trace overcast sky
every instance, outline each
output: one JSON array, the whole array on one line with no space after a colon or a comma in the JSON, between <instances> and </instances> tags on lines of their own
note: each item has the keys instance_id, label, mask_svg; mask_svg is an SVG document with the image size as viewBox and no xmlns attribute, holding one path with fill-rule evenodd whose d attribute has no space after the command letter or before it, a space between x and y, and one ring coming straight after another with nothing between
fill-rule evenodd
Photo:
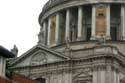
<instances>
[{"instance_id":1,"label":"overcast sky","mask_svg":"<svg viewBox=\"0 0 125 83\"><path fill-rule=\"evenodd\" d=\"M8 50L12 49L14 44L16 44L19 50L19 55L23 54L25 52L35 45L36 45L38 40L37 36L39 32L40 28L40 26L38 22L38 17L41 11L43 6L48 0L0 0L0 45L1 45L8 49Z\"/></svg>"}]
</instances>

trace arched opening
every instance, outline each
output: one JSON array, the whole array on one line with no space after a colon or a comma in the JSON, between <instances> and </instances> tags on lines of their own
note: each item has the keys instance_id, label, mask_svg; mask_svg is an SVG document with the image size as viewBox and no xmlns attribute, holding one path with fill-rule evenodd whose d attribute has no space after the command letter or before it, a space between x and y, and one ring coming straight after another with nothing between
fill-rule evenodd
<instances>
[{"instance_id":1,"label":"arched opening","mask_svg":"<svg viewBox=\"0 0 125 83\"><path fill-rule=\"evenodd\" d=\"M38 78L34 80L37 81L39 83L46 83L46 79L44 78Z\"/></svg>"}]
</instances>

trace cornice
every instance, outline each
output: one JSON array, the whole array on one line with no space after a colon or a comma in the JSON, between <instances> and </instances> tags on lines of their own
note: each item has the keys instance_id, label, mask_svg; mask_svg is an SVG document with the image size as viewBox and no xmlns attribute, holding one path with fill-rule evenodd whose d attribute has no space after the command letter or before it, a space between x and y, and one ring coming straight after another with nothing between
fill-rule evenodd
<instances>
[{"instance_id":1,"label":"cornice","mask_svg":"<svg viewBox=\"0 0 125 83\"><path fill-rule=\"evenodd\" d=\"M90 0L92 1L88 0L49 0L45 5L43 8L43 9L39 16L39 23L41 24L43 21L45 19L50 15L54 13L63 9L69 8L70 7L83 5L90 4L107 3L105 4L115 3L116 4L117 3L124 4L125 2L124 0L116 0L118 1L114 0Z\"/></svg>"}]
</instances>

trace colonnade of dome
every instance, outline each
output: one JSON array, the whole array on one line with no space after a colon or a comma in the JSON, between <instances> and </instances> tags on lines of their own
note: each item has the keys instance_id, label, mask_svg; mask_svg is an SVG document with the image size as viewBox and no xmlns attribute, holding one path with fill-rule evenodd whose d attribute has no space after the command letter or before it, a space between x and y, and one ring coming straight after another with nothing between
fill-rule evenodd
<instances>
[{"instance_id":1,"label":"colonnade of dome","mask_svg":"<svg viewBox=\"0 0 125 83\"><path fill-rule=\"evenodd\" d=\"M98 38L103 38L107 40L117 41L118 40L125 40L125 4L110 3L97 3L95 4L81 4L77 6L75 6L64 8L49 14L48 15L46 11L44 14L43 13L39 20L41 20L40 22L42 29L41 27L41 31L39 35L39 42L41 42L45 45L53 46L65 43L67 41L71 42L84 41L96 40ZM47 12L51 11L51 9ZM42 37L41 35L42 32ZM47 15L49 16L46 16Z\"/></svg>"}]
</instances>

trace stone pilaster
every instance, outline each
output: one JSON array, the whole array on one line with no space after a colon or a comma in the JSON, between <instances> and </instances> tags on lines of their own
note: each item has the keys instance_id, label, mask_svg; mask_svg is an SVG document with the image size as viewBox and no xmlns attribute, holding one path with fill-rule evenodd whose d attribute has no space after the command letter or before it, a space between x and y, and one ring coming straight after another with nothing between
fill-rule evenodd
<instances>
[{"instance_id":1,"label":"stone pilaster","mask_svg":"<svg viewBox=\"0 0 125 83\"><path fill-rule=\"evenodd\" d=\"M48 76L46 79L46 83L50 83L50 78Z\"/></svg>"},{"instance_id":2,"label":"stone pilaster","mask_svg":"<svg viewBox=\"0 0 125 83\"><path fill-rule=\"evenodd\" d=\"M56 15L56 32L55 43L58 44L59 40L59 29L60 25L59 27L60 23L60 14L58 12Z\"/></svg>"},{"instance_id":3,"label":"stone pilaster","mask_svg":"<svg viewBox=\"0 0 125 83\"><path fill-rule=\"evenodd\" d=\"M112 69L110 65L107 65L106 70L106 83L112 83Z\"/></svg>"},{"instance_id":4,"label":"stone pilaster","mask_svg":"<svg viewBox=\"0 0 125 83\"><path fill-rule=\"evenodd\" d=\"M66 28L65 35L65 39L66 41L69 40L70 34L69 36L70 26L70 9L67 9L66 14Z\"/></svg>"},{"instance_id":5,"label":"stone pilaster","mask_svg":"<svg viewBox=\"0 0 125 83\"><path fill-rule=\"evenodd\" d=\"M96 6L94 4L92 7L92 17L91 30L91 40L95 40L96 38Z\"/></svg>"},{"instance_id":6,"label":"stone pilaster","mask_svg":"<svg viewBox=\"0 0 125 83\"><path fill-rule=\"evenodd\" d=\"M51 18L49 18L48 21L48 40L47 45L50 45L50 33L51 29L50 31L51 27Z\"/></svg>"},{"instance_id":7,"label":"stone pilaster","mask_svg":"<svg viewBox=\"0 0 125 83\"><path fill-rule=\"evenodd\" d=\"M111 39L110 32L110 5L107 5L106 12L106 39L109 39L107 40Z\"/></svg>"},{"instance_id":8,"label":"stone pilaster","mask_svg":"<svg viewBox=\"0 0 125 83\"><path fill-rule=\"evenodd\" d=\"M106 83L105 80L106 80L105 77L105 70L102 70L101 73L100 77L101 79L101 83Z\"/></svg>"},{"instance_id":9,"label":"stone pilaster","mask_svg":"<svg viewBox=\"0 0 125 83\"><path fill-rule=\"evenodd\" d=\"M83 38L82 34L83 36L82 31L83 26L82 28L83 22L82 24L83 16L83 10L81 6L79 6L78 9L78 41L83 39L82 36Z\"/></svg>"},{"instance_id":10,"label":"stone pilaster","mask_svg":"<svg viewBox=\"0 0 125 83\"><path fill-rule=\"evenodd\" d=\"M122 5L121 8L121 27L122 35L121 33L122 37L122 40L125 40L125 5Z\"/></svg>"},{"instance_id":11,"label":"stone pilaster","mask_svg":"<svg viewBox=\"0 0 125 83\"><path fill-rule=\"evenodd\" d=\"M117 79L118 77L117 83L120 83L120 75L118 71L117 74Z\"/></svg>"},{"instance_id":12,"label":"stone pilaster","mask_svg":"<svg viewBox=\"0 0 125 83\"><path fill-rule=\"evenodd\" d=\"M93 69L93 74L92 83L97 83L98 79L98 75L97 68L95 66Z\"/></svg>"}]
</instances>

